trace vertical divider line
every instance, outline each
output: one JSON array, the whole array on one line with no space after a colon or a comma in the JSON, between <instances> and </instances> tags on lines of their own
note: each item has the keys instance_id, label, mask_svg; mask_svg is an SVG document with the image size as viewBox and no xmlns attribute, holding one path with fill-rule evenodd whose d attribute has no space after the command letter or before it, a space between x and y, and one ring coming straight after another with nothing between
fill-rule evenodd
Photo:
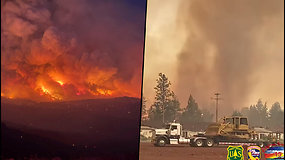
<instances>
[{"instance_id":1,"label":"vertical divider line","mask_svg":"<svg viewBox=\"0 0 285 160\"><path fill-rule=\"evenodd\" d=\"M138 150L137 154L138 153L137 157L138 157L137 159L139 160L140 150L140 135L141 127L142 111L143 95L143 87L144 71L144 63L145 55L146 39L146 28L147 18L147 14L148 0L146 0L145 7L145 15L144 32L144 38L143 42L144 41L143 49L142 66L142 74L141 79L142 77L141 84L141 94L140 111L139 118L138 135Z\"/></svg>"}]
</instances>

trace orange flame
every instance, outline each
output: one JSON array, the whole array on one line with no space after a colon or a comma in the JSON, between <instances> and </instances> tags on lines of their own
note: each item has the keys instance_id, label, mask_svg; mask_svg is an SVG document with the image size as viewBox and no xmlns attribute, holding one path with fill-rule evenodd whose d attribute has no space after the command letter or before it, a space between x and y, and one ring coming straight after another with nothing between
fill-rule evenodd
<instances>
[{"instance_id":1,"label":"orange flame","mask_svg":"<svg viewBox=\"0 0 285 160\"><path fill-rule=\"evenodd\" d=\"M111 96L113 93L113 91L111 90L99 88L98 87L95 91L91 90L89 90L91 94L95 95L96 96L101 96L99 95L107 96Z\"/></svg>"},{"instance_id":2,"label":"orange flame","mask_svg":"<svg viewBox=\"0 0 285 160\"><path fill-rule=\"evenodd\" d=\"M108 90L104 89L106 90L102 89L97 89L97 92L102 95L112 95L112 91L110 90Z\"/></svg>"},{"instance_id":3,"label":"orange flame","mask_svg":"<svg viewBox=\"0 0 285 160\"><path fill-rule=\"evenodd\" d=\"M62 97L60 95L56 94L55 94L51 91L45 87L43 86L41 86L41 89L43 93L41 93L41 95L45 95L49 96L51 100L62 100Z\"/></svg>"},{"instance_id":4,"label":"orange flame","mask_svg":"<svg viewBox=\"0 0 285 160\"><path fill-rule=\"evenodd\" d=\"M59 81L55 81L58 82L62 87L64 84L64 82L57 80Z\"/></svg>"},{"instance_id":5,"label":"orange flame","mask_svg":"<svg viewBox=\"0 0 285 160\"><path fill-rule=\"evenodd\" d=\"M107 97L105 98L127 95L134 96L131 91L135 89L129 87L127 83L123 83L115 79L114 75L116 72L112 70L110 71L97 69L87 76L83 74L79 77L62 73L53 70L44 72L41 70L38 71L39 75L34 79L30 79L29 86L25 86L21 84L16 85L11 83L10 87L7 87L6 90L2 90L1 95L8 98L28 98L39 101L49 101L72 100L79 99L102 98ZM28 72L24 74L28 76ZM17 89L21 87L23 89Z\"/></svg>"},{"instance_id":6,"label":"orange flame","mask_svg":"<svg viewBox=\"0 0 285 160\"><path fill-rule=\"evenodd\" d=\"M42 91L46 94L49 94L50 93L48 89L47 89L43 86L41 87Z\"/></svg>"}]
</instances>

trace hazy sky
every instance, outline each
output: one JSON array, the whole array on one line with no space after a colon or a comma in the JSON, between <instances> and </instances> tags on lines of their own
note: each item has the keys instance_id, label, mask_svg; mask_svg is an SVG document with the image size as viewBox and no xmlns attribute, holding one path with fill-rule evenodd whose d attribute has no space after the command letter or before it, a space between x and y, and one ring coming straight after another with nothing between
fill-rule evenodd
<instances>
[{"instance_id":1,"label":"hazy sky","mask_svg":"<svg viewBox=\"0 0 285 160\"><path fill-rule=\"evenodd\" d=\"M197 101L201 107L206 107L210 110L214 110L214 102L210 99L216 91L221 92L223 99L221 102L222 114L226 114L231 113L233 109L249 106L251 104L255 104L259 98L268 102L269 107L277 100L284 108L284 2L281 0L272 1L268 0L238 1L236 0L232 1L220 0L216 1L194 0L190 1L186 0L149 0L148 5L145 60L144 67L144 84L143 91L147 101L148 106L153 102L155 94L153 89L156 84L155 80L158 76L159 72L165 73L169 78L172 83L171 87L177 95L182 107L185 107L188 98L191 93Z\"/></svg>"}]
</instances>

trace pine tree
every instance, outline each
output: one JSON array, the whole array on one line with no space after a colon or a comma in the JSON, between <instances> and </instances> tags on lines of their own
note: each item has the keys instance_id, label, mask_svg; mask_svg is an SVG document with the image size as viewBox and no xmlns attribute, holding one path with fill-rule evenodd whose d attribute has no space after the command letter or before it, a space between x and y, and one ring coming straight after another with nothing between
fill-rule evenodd
<instances>
[{"instance_id":1,"label":"pine tree","mask_svg":"<svg viewBox=\"0 0 285 160\"><path fill-rule=\"evenodd\" d=\"M165 110L165 121L168 122L172 122L173 120L177 120L178 118L178 111L180 111L180 103L178 99L174 93L172 93L171 98L169 102L170 103L167 103Z\"/></svg>"},{"instance_id":2,"label":"pine tree","mask_svg":"<svg viewBox=\"0 0 285 160\"><path fill-rule=\"evenodd\" d=\"M248 117L249 121L249 125L255 127L259 126L259 115L257 109L255 105L250 105L249 110Z\"/></svg>"},{"instance_id":3,"label":"pine tree","mask_svg":"<svg viewBox=\"0 0 285 160\"><path fill-rule=\"evenodd\" d=\"M146 101L145 97L142 97L142 107L141 116L142 116L141 120L143 121L147 120L147 112L146 105Z\"/></svg>"},{"instance_id":4,"label":"pine tree","mask_svg":"<svg viewBox=\"0 0 285 160\"><path fill-rule=\"evenodd\" d=\"M250 125L256 127L268 127L268 117L269 119L268 112L267 103L263 103L261 99L259 99L256 105L252 105L250 106L248 114L249 120Z\"/></svg>"},{"instance_id":5,"label":"pine tree","mask_svg":"<svg viewBox=\"0 0 285 160\"><path fill-rule=\"evenodd\" d=\"M165 74L161 73L159 73L159 77L156 81L157 83L156 87L154 87L156 95L155 97L155 101L152 105L149 111L149 117L151 122L158 123L156 122L164 123L169 122L174 120L180 107L180 104L173 91L170 90L170 86L171 84Z\"/></svg>"},{"instance_id":6,"label":"pine tree","mask_svg":"<svg viewBox=\"0 0 285 160\"><path fill-rule=\"evenodd\" d=\"M201 121L201 117L202 113L199 109L197 104L192 96L191 94L188 100L188 103L182 114L181 121L185 123L189 122L193 122L196 123Z\"/></svg>"},{"instance_id":7,"label":"pine tree","mask_svg":"<svg viewBox=\"0 0 285 160\"><path fill-rule=\"evenodd\" d=\"M270 110L269 111L269 118L270 126L273 128L277 128L283 126L284 126L284 111L282 111L281 107L279 102L275 102L272 106Z\"/></svg>"},{"instance_id":8,"label":"pine tree","mask_svg":"<svg viewBox=\"0 0 285 160\"><path fill-rule=\"evenodd\" d=\"M268 126L268 109L266 101L263 105L263 101L262 103L261 99L259 99L256 106L259 116L258 115L259 121L259 126L266 127Z\"/></svg>"}]
</instances>

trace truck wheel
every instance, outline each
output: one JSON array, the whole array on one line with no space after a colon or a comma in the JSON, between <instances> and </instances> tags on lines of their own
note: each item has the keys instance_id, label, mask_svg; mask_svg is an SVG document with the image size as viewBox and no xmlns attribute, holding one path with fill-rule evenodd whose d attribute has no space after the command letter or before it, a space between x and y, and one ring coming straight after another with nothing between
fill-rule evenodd
<instances>
[{"instance_id":1,"label":"truck wheel","mask_svg":"<svg viewBox=\"0 0 285 160\"><path fill-rule=\"evenodd\" d=\"M202 147L204 144L203 140L199 139L195 141L195 145L198 147Z\"/></svg>"},{"instance_id":2,"label":"truck wheel","mask_svg":"<svg viewBox=\"0 0 285 160\"><path fill-rule=\"evenodd\" d=\"M166 145L166 139L164 138L159 138L157 141L157 146L158 146L162 147Z\"/></svg>"},{"instance_id":3,"label":"truck wheel","mask_svg":"<svg viewBox=\"0 0 285 160\"><path fill-rule=\"evenodd\" d=\"M211 147L215 144L214 143L213 139L207 139L206 141L206 145L207 147Z\"/></svg>"}]
</instances>

